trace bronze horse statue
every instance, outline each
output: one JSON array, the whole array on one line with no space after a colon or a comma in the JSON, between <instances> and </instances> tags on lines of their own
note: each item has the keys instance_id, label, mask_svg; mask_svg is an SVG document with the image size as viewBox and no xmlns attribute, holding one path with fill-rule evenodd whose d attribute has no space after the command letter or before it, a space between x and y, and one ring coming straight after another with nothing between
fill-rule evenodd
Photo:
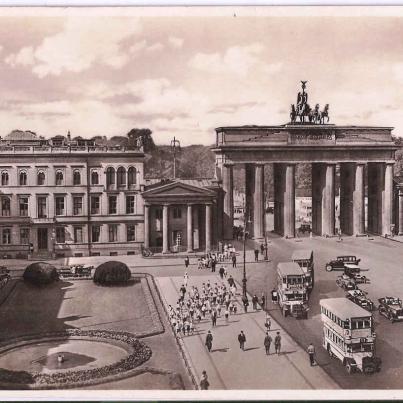
<instances>
[{"instance_id":1,"label":"bronze horse statue","mask_svg":"<svg viewBox=\"0 0 403 403\"><path fill-rule=\"evenodd\" d=\"M319 120L320 124L324 124L325 117L326 119L327 117L327 122L329 122L329 104L326 104L323 111L320 112L319 116Z\"/></svg>"}]
</instances>

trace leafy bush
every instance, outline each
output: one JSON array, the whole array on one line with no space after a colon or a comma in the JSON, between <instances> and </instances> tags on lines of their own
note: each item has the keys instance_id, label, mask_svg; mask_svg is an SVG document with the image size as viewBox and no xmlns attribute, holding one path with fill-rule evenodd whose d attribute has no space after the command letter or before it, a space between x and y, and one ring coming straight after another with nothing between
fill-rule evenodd
<instances>
[{"instance_id":1,"label":"leafy bush","mask_svg":"<svg viewBox=\"0 0 403 403\"><path fill-rule=\"evenodd\" d=\"M117 261L110 261L101 264L96 268L93 279L95 283L102 284L111 284L124 283L128 281L131 277L131 273L127 265L121 262Z\"/></svg>"},{"instance_id":2,"label":"leafy bush","mask_svg":"<svg viewBox=\"0 0 403 403\"><path fill-rule=\"evenodd\" d=\"M58 280L59 278L56 268L52 265L45 262L37 262L29 265L25 270L23 276L24 280L33 284L38 285L46 285Z\"/></svg>"}]
</instances>

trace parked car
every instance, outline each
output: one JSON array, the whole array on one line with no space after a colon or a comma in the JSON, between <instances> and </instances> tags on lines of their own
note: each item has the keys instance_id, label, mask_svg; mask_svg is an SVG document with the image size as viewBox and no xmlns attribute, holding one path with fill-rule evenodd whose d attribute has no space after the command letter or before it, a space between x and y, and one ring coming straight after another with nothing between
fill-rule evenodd
<instances>
[{"instance_id":1,"label":"parked car","mask_svg":"<svg viewBox=\"0 0 403 403\"><path fill-rule=\"evenodd\" d=\"M370 312L374 310L375 306L373 302L367 297L367 293L360 289L354 289L356 290L351 290L347 293L346 297L353 302Z\"/></svg>"},{"instance_id":2,"label":"parked car","mask_svg":"<svg viewBox=\"0 0 403 403\"><path fill-rule=\"evenodd\" d=\"M336 279L336 283L337 285L345 290L355 290L357 287L355 280L344 274L341 276L340 276Z\"/></svg>"},{"instance_id":3,"label":"parked car","mask_svg":"<svg viewBox=\"0 0 403 403\"><path fill-rule=\"evenodd\" d=\"M366 277L367 276L361 274L361 269L358 265L349 263L345 263L344 272L344 274L353 279L354 279L357 284L368 283L370 282L370 279Z\"/></svg>"},{"instance_id":4,"label":"parked car","mask_svg":"<svg viewBox=\"0 0 403 403\"><path fill-rule=\"evenodd\" d=\"M4 266L0 266L0 288L1 288L6 285L11 278L10 273L9 275L10 271Z\"/></svg>"},{"instance_id":5,"label":"parked car","mask_svg":"<svg viewBox=\"0 0 403 403\"><path fill-rule=\"evenodd\" d=\"M378 299L379 305L378 310L379 308L379 313L389 319L392 323L396 321L403 320L403 307L402 300L398 298L394 297L385 297Z\"/></svg>"},{"instance_id":6,"label":"parked car","mask_svg":"<svg viewBox=\"0 0 403 403\"><path fill-rule=\"evenodd\" d=\"M355 256L349 255L347 256L338 256L336 259L332 260L326 264L325 269L326 267L326 271L339 270L344 270L346 264L351 264L356 265L358 266L361 260L362 259L357 259L357 257Z\"/></svg>"},{"instance_id":7,"label":"parked car","mask_svg":"<svg viewBox=\"0 0 403 403\"><path fill-rule=\"evenodd\" d=\"M300 230L298 231L304 234L306 232L310 233L311 231L311 226L308 224L301 224L298 230Z\"/></svg>"}]
</instances>

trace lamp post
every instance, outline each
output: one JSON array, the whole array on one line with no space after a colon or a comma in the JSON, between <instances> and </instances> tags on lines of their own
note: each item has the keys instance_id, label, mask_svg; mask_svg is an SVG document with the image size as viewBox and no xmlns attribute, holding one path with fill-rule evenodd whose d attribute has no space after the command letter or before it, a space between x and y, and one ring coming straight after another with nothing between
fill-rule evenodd
<instances>
[{"instance_id":1,"label":"lamp post","mask_svg":"<svg viewBox=\"0 0 403 403\"><path fill-rule=\"evenodd\" d=\"M243 299L247 298L247 288L246 267L246 238L247 220L248 214L246 206L246 197L244 200L244 220L243 241L243 272L242 287L242 291Z\"/></svg>"},{"instance_id":2,"label":"lamp post","mask_svg":"<svg viewBox=\"0 0 403 403\"><path fill-rule=\"evenodd\" d=\"M173 177L175 180L176 176L176 154L180 149L180 142L174 137L170 144L172 152L173 152Z\"/></svg>"},{"instance_id":3,"label":"lamp post","mask_svg":"<svg viewBox=\"0 0 403 403\"><path fill-rule=\"evenodd\" d=\"M264 260L267 261L268 261L268 249L267 232L267 225L266 221L267 215L266 216L267 202L267 195L265 192L264 210L264 229L265 247L265 253Z\"/></svg>"}]
</instances>

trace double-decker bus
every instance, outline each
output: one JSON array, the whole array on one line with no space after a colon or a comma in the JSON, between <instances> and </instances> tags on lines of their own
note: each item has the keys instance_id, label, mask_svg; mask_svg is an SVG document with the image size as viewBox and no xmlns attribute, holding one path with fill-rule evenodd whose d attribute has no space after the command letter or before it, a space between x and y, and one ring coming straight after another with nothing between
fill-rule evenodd
<instances>
[{"instance_id":1,"label":"double-decker bus","mask_svg":"<svg viewBox=\"0 0 403 403\"><path fill-rule=\"evenodd\" d=\"M313 251L306 249L300 249L302 250L297 250L293 252L291 260L299 265L304 272L305 273L306 283L308 290L311 291L314 285L314 272Z\"/></svg>"},{"instance_id":2,"label":"double-decker bus","mask_svg":"<svg viewBox=\"0 0 403 403\"><path fill-rule=\"evenodd\" d=\"M348 373L358 370L367 374L380 371L381 363L381 359L375 356L375 347L376 335L374 332L374 324L372 314L346 298L330 298L320 300L321 316L324 325L323 332L323 346L331 357L336 357L341 360Z\"/></svg>"},{"instance_id":3,"label":"double-decker bus","mask_svg":"<svg viewBox=\"0 0 403 403\"><path fill-rule=\"evenodd\" d=\"M282 262L277 264L277 282L278 302L284 316L291 315L300 318L307 318L308 308L307 302L308 300L308 295L306 283L305 273L297 263L293 262Z\"/></svg>"}]
</instances>

